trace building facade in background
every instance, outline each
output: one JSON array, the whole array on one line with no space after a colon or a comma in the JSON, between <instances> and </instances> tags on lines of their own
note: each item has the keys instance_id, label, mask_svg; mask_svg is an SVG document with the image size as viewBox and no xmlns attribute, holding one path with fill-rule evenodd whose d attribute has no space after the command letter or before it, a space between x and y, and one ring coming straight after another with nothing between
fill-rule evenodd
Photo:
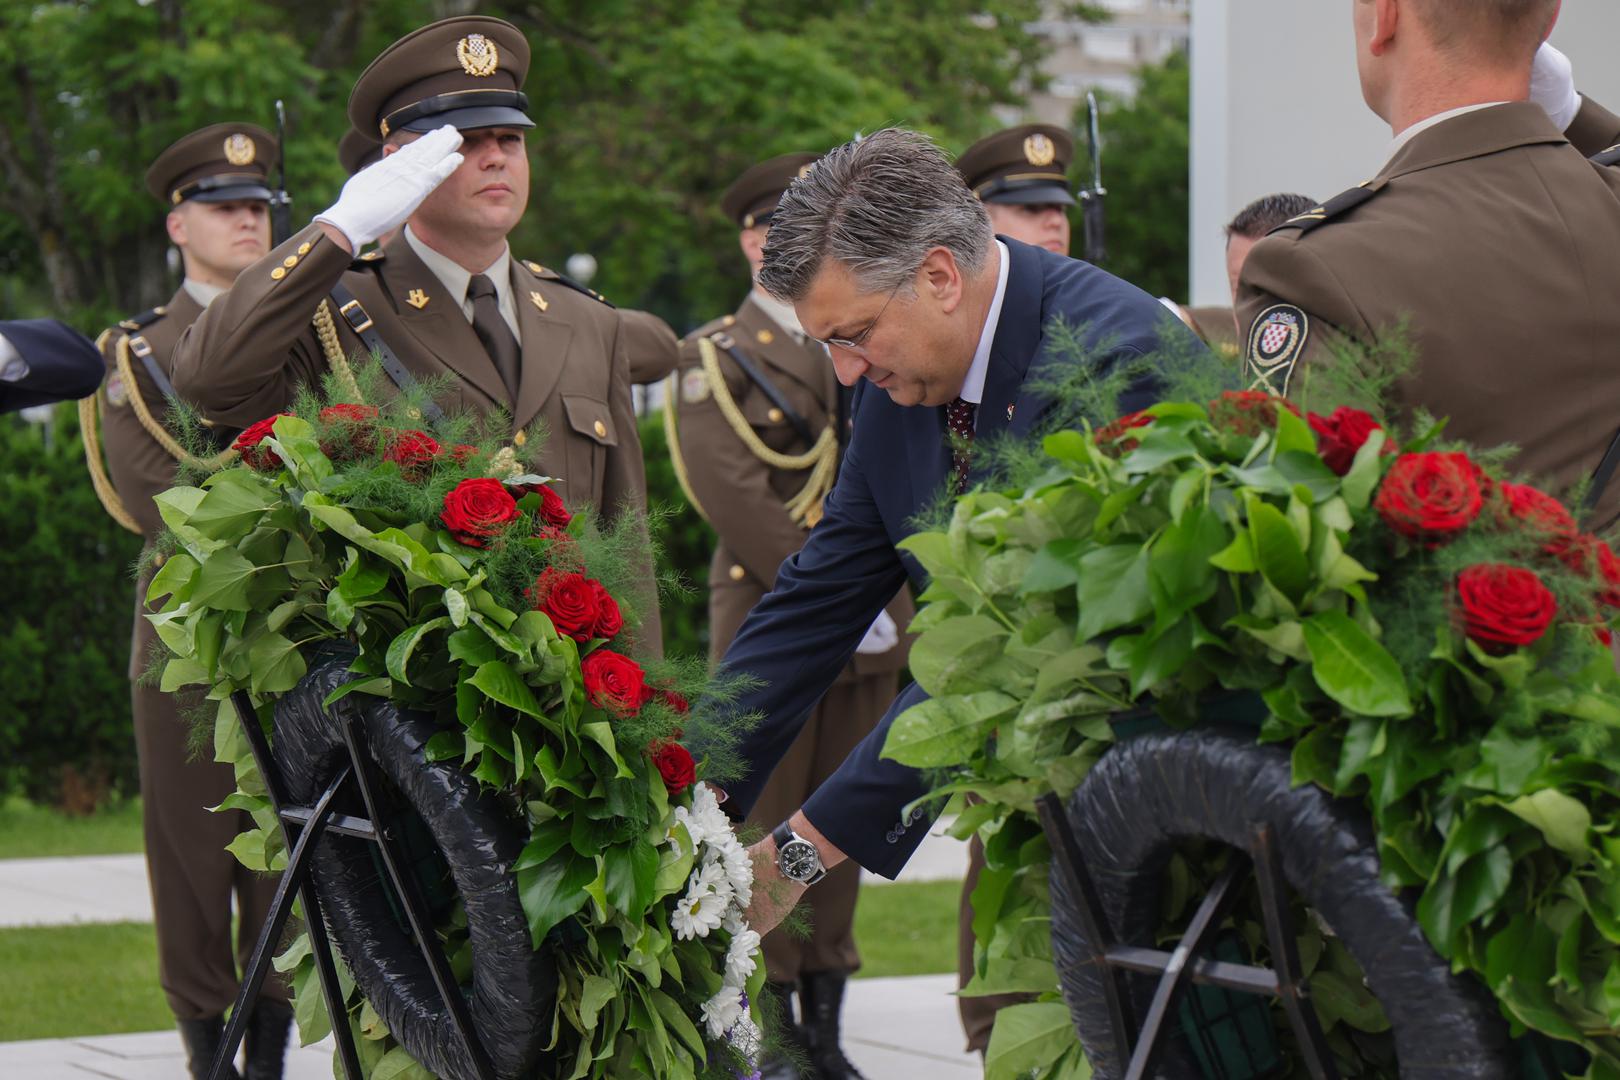
<instances>
[{"instance_id":1,"label":"building facade in background","mask_svg":"<svg viewBox=\"0 0 1620 1080\"><path fill-rule=\"evenodd\" d=\"M1025 119L1069 126L1088 90L1107 91L1129 98L1134 96L1140 66L1161 62L1175 50L1186 47L1189 40L1189 0L1091 0L1092 5L1109 13L1108 21L1093 24L1063 14L1061 4L1048 4L1048 15L1032 28L1050 43L1053 50L1043 68L1051 80L1045 90L1031 94L1026 110L1009 110L1000 118L1009 125Z\"/></svg>"}]
</instances>

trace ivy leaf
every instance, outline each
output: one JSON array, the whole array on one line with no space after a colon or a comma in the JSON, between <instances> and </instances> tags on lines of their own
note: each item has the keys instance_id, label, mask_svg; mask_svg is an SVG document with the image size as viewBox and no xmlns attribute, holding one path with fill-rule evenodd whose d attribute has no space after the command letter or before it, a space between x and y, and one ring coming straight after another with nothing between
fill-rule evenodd
<instances>
[{"instance_id":1,"label":"ivy leaf","mask_svg":"<svg viewBox=\"0 0 1620 1080\"><path fill-rule=\"evenodd\" d=\"M991 726L1017 710L1018 699L995 690L922 701L900 714L890 728L881 756L918 768L936 767L962 763L980 747Z\"/></svg>"},{"instance_id":2,"label":"ivy leaf","mask_svg":"<svg viewBox=\"0 0 1620 1080\"><path fill-rule=\"evenodd\" d=\"M183 552L175 552L169 556L153 577L148 587L146 598L149 603L165 596L172 596L175 602L183 602L189 598L188 587L192 584L200 566L192 556Z\"/></svg>"},{"instance_id":3,"label":"ivy leaf","mask_svg":"<svg viewBox=\"0 0 1620 1080\"><path fill-rule=\"evenodd\" d=\"M1388 438L1382 429L1375 429L1357 452L1350 469L1341 482L1341 493L1352 511L1363 510L1369 505L1382 474L1383 449Z\"/></svg>"},{"instance_id":4,"label":"ivy leaf","mask_svg":"<svg viewBox=\"0 0 1620 1080\"><path fill-rule=\"evenodd\" d=\"M999 1010L986 1054L986 1080L1013 1080L1041 1072L1073 1045L1074 1035L1067 1006L1061 1000L1013 1005Z\"/></svg>"},{"instance_id":5,"label":"ivy leaf","mask_svg":"<svg viewBox=\"0 0 1620 1080\"><path fill-rule=\"evenodd\" d=\"M496 660L481 665L468 682L498 704L505 705L527 715L544 720L539 704L528 685L504 662Z\"/></svg>"},{"instance_id":6,"label":"ivy leaf","mask_svg":"<svg viewBox=\"0 0 1620 1080\"><path fill-rule=\"evenodd\" d=\"M610 907L633 921L642 918L653 899L655 882L659 865L658 851L644 840L637 840L633 844L610 847L604 853L605 893Z\"/></svg>"},{"instance_id":7,"label":"ivy leaf","mask_svg":"<svg viewBox=\"0 0 1620 1080\"><path fill-rule=\"evenodd\" d=\"M986 689L984 675L1003 651L1008 632L998 623L984 615L967 615L946 620L925 633L914 647L910 660L912 674L919 686L935 696Z\"/></svg>"},{"instance_id":8,"label":"ivy leaf","mask_svg":"<svg viewBox=\"0 0 1620 1080\"><path fill-rule=\"evenodd\" d=\"M618 990L614 982L601 976L587 973L584 977L579 1007L581 1027L584 1031L594 1030L597 1016L602 1007L617 996Z\"/></svg>"},{"instance_id":9,"label":"ivy leaf","mask_svg":"<svg viewBox=\"0 0 1620 1080\"><path fill-rule=\"evenodd\" d=\"M548 932L556 925L580 910L587 898L584 888L596 877L596 861L565 852L536 867L516 872L520 899L529 925L532 948L539 950Z\"/></svg>"},{"instance_id":10,"label":"ivy leaf","mask_svg":"<svg viewBox=\"0 0 1620 1080\"><path fill-rule=\"evenodd\" d=\"M1352 712L1375 717L1403 717L1411 715L1412 707L1404 675L1393 656L1348 616L1339 611L1325 611L1311 616L1304 624L1305 641L1312 660L1312 671L1318 686L1334 700Z\"/></svg>"},{"instance_id":11,"label":"ivy leaf","mask_svg":"<svg viewBox=\"0 0 1620 1080\"><path fill-rule=\"evenodd\" d=\"M1251 496L1247 508L1250 534L1254 547L1257 566L1260 574L1297 607L1310 585L1310 571L1305 549L1298 535L1283 513L1258 497Z\"/></svg>"},{"instance_id":12,"label":"ivy leaf","mask_svg":"<svg viewBox=\"0 0 1620 1080\"><path fill-rule=\"evenodd\" d=\"M403 685L409 686L408 667L412 653L427 635L451 625L448 617L441 616L408 628L396 636L388 646L385 657L385 666L390 676Z\"/></svg>"},{"instance_id":13,"label":"ivy leaf","mask_svg":"<svg viewBox=\"0 0 1620 1080\"><path fill-rule=\"evenodd\" d=\"M190 602L194 608L206 607L223 610L250 611L254 608L249 599L249 585L257 568L232 547L223 547L208 556L202 565L194 581Z\"/></svg>"},{"instance_id":14,"label":"ivy leaf","mask_svg":"<svg viewBox=\"0 0 1620 1080\"><path fill-rule=\"evenodd\" d=\"M1046 543L1035 555L1018 590L1019 595L1052 591L1073 586L1078 583L1081 554L1087 545L1085 541L1077 538L1063 538Z\"/></svg>"},{"instance_id":15,"label":"ivy leaf","mask_svg":"<svg viewBox=\"0 0 1620 1080\"><path fill-rule=\"evenodd\" d=\"M1118 544L1089 551L1081 560L1077 593L1079 612L1076 641L1085 642L1099 635L1143 620L1153 612L1152 596L1149 585L1149 550L1137 544Z\"/></svg>"},{"instance_id":16,"label":"ivy leaf","mask_svg":"<svg viewBox=\"0 0 1620 1080\"><path fill-rule=\"evenodd\" d=\"M1588 838L1592 825L1591 814L1585 805L1557 789L1547 788L1502 804L1504 809L1539 829L1549 844L1577 862L1585 862L1591 854Z\"/></svg>"},{"instance_id":17,"label":"ivy leaf","mask_svg":"<svg viewBox=\"0 0 1620 1080\"><path fill-rule=\"evenodd\" d=\"M281 504L277 494L251 474L238 470L227 470L214 475L206 494L190 515L188 524L206 537L219 540L234 540L252 531L264 515Z\"/></svg>"},{"instance_id":18,"label":"ivy leaf","mask_svg":"<svg viewBox=\"0 0 1620 1080\"><path fill-rule=\"evenodd\" d=\"M1505 845L1497 845L1466 861L1456 873L1444 873L1424 891L1417 908L1418 918L1430 940L1444 956L1454 956L1458 937L1470 923L1493 910L1506 894L1512 876L1513 855Z\"/></svg>"}]
</instances>

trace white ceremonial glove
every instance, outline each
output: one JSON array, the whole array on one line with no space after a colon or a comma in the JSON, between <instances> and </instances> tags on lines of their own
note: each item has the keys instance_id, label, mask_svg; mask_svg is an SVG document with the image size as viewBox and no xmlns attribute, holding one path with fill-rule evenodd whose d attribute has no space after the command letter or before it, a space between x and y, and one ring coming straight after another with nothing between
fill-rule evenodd
<instances>
[{"instance_id":1,"label":"white ceremonial glove","mask_svg":"<svg viewBox=\"0 0 1620 1080\"><path fill-rule=\"evenodd\" d=\"M1581 98L1575 87L1572 64L1568 57L1549 43L1543 43L1534 57L1531 75L1530 99L1546 111L1554 126L1561 131L1567 130L1574 120L1581 107Z\"/></svg>"},{"instance_id":2,"label":"white ceremonial glove","mask_svg":"<svg viewBox=\"0 0 1620 1080\"><path fill-rule=\"evenodd\" d=\"M464 139L454 127L446 125L404 146L349 178L335 204L313 219L343 232L354 252L404 223L426 198L461 165L464 156L457 152Z\"/></svg>"},{"instance_id":3,"label":"white ceremonial glove","mask_svg":"<svg viewBox=\"0 0 1620 1080\"><path fill-rule=\"evenodd\" d=\"M898 631L894 621L886 610L880 612L857 647L856 652L865 655L874 655L884 653L895 647L898 642Z\"/></svg>"}]
</instances>

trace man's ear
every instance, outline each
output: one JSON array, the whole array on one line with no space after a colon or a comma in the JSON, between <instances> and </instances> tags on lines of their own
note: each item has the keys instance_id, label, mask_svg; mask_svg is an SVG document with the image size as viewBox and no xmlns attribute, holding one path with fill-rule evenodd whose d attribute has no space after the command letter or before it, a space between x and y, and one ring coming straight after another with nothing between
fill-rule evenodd
<instances>
[{"instance_id":1,"label":"man's ear","mask_svg":"<svg viewBox=\"0 0 1620 1080\"><path fill-rule=\"evenodd\" d=\"M920 287L924 293L933 296L943 311L950 314L962 301L965 284L961 270L952 252L941 245L930 250L919 267L921 282Z\"/></svg>"},{"instance_id":2,"label":"man's ear","mask_svg":"<svg viewBox=\"0 0 1620 1080\"><path fill-rule=\"evenodd\" d=\"M756 273L763 262L763 254L766 244L767 232L765 228L756 226L750 228L742 229L739 233L739 245L752 270Z\"/></svg>"},{"instance_id":3,"label":"man's ear","mask_svg":"<svg viewBox=\"0 0 1620 1080\"><path fill-rule=\"evenodd\" d=\"M1555 28L1561 14L1562 0L1558 0L1555 4L1549 21L1542 38L1543 43L1547 41Z\"/></svg>"},{"instance_id":4,"label":"man's ear","mask_svg":"<svg viewBox=\"0 0 1620 1080\"><path fill-rule=\"evenodd\" d=\"M1371 0L1375 7L1372 39L1368 44L1370 53L1375 56L1383 56L1394 43L1400 18L1400 0Z\"/></svg>"},{"instance_id":5,"label":"man's ear","mask_svg":"<svg viewBox=\"0 0 1620 1080\"><path fill-rule=\"evenodd\" d=\"M187 241L186 232L186 219L180 208L172 209L167 215L165 222L167 235L172 243L178 247L184 247Z\"/></svg>"}]
</instances>

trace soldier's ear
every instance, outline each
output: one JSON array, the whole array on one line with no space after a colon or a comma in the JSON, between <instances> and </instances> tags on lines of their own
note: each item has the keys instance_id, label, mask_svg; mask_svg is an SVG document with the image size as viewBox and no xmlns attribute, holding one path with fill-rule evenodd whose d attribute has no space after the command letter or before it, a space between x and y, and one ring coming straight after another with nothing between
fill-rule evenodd
<instances>
[{"instance_id":1,"label":"soldier's ear","mask_svg":"<svg viewBox=\"0 0 1620 1080\"><path fill-rule=\"evenodd\" d=\"M166 232L172 243L177 246L183 246L186 242L186 217L181 207L177 207L169 212L166 217Z\"/></svg>"}]
</instances>

